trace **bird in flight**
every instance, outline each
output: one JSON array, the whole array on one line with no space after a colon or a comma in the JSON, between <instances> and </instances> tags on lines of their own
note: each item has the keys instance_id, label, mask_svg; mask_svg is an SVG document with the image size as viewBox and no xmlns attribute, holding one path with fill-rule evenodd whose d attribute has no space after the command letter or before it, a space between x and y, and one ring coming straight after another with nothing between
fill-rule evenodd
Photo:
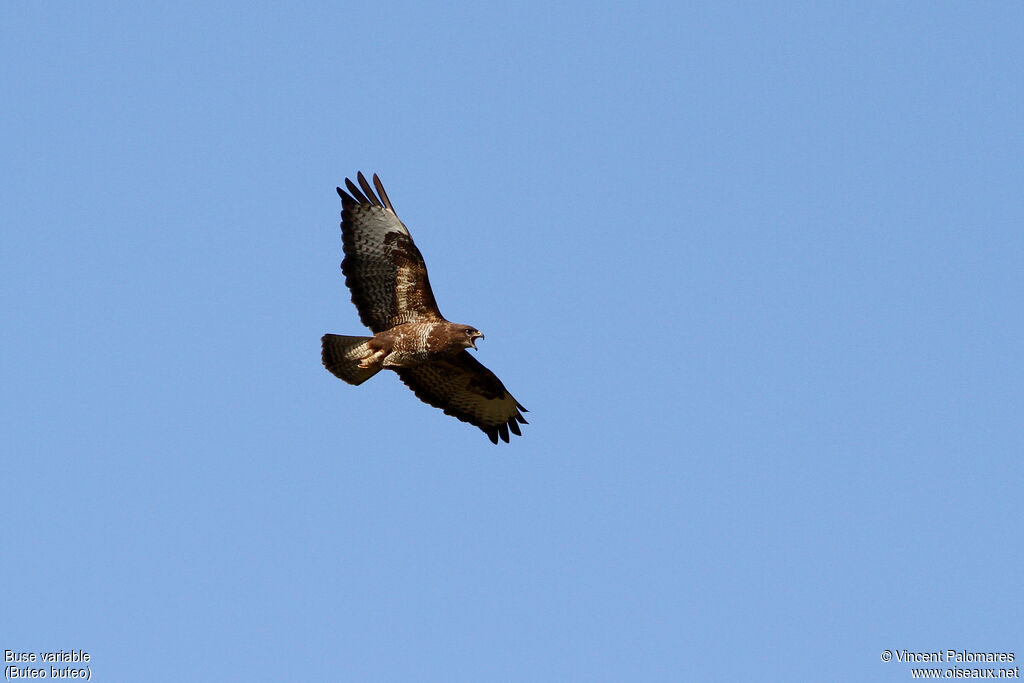
<instances>
[{"instance_id":1,"label":"bird in flight","mask_svg":"<svg viewBox=\"0 0 1024 683\"><path fill-rule=\"evenodd\" d=\"M341 225L344 256L341 268L362 322L375 334L371 337L327 334L322 337L322 362L326 369L349 384L359 385L384 368L395 371L401 379L421 400L481 429L495 445L499 438L509 443L509 434L522 435L519 425L528 423L521 413L527 411L506 389L500 380L467 351L485 336L473 326L449 322L440 314L430 286L425 263L407 228L398 217L379 178L374 173L372 188L361 172L357 174L358 185L346 178L346 190L336 188L342 202Z\"/></svg>"}]
</instances>

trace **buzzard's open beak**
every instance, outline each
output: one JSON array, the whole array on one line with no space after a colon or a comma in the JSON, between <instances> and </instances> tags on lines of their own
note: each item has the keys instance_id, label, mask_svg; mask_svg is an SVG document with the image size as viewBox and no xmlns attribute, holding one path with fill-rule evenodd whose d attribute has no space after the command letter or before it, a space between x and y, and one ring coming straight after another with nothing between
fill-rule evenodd
<instances>
[{"instance_id":1,"label":"buzzard's open beak","mask_svg":"<svg viewBox=\"0 0 1024 683\"><path fill-rule=\"evenodd\" d=\"M478 334L472 336L471 339L471 344L472 348L477 349L475 341L477 340L475 339L484 339L484 335L482 333L478 333Z\"/></svg>"}]
</instances>

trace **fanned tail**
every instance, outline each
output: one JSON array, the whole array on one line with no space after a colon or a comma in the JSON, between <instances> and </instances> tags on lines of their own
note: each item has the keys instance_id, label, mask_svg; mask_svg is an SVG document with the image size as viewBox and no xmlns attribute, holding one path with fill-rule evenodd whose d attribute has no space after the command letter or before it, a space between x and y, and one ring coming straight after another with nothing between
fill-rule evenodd
<instances>
[{"instance_id":1,"label":"fanned tail","mask_svg":"<svg viewBox=\"0 0 1024 683\"><path fill-rule=\"evenodd\" d=\"M380 371L380 367L368 369L359 367L359 362L371 352L367 344L373 337L326 334L322 338L322 360L324 367L337 377L353 385L359 385Z\"/></svg>"}]
</instances>

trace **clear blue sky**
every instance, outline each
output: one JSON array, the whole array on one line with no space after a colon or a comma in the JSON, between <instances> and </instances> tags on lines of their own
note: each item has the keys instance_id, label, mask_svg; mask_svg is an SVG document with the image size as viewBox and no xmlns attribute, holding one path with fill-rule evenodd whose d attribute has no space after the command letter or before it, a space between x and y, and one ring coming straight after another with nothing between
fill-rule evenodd
<instances>
[{"instance_id":1,"label":"clear blue sky","mask_svg":"<svg viewBox=\"0 0 1024 683\"><path fill-rule=\"evenodd\" d=\"M909 665L880 662L882 649L1024 651L1021 514L1024 323L1024 6L1017 2L815 3L171 3L4 3L2 10L2 335L1 649L90 651L94 681L910 680ZM363 334L341 276L338 185L358 171L378 172L425 257L442 313L486 333L477 355L530 410L525 436L495 448L481 432L419 402L390 372L351 388L320 367L322 333Z\"/></svg>"}]
</instances>

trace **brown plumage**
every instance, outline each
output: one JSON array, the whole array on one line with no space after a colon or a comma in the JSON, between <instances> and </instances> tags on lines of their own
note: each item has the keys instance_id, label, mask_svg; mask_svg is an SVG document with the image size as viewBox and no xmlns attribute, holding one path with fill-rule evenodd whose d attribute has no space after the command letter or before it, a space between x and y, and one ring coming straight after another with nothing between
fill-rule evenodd
<instances>
[{"instance_id":1,"label":"brown plumage","mask_svg":"<svg viewBox=\"0 0 1024 683\"><path fill-rule=\"evenodd\" d=\"M357 174L358 185L346 178L347 191L336 188L342 201L342 237L345 256L341 268L362 322L374 332L374 337L324 335L322 339L322 362L329 371L350 384L359 385L384 368L394 370L421 400L483 430L493 443L509 440L509 432L521 436L519 424L527 424L521 412L527 412L505 388L499 379L465 350L484 335L471 326L451 323L440 314L429 283L425 264L405 225L400 221L376 173L371 187L361 172Z\"/></svg>"}]
</instances>

